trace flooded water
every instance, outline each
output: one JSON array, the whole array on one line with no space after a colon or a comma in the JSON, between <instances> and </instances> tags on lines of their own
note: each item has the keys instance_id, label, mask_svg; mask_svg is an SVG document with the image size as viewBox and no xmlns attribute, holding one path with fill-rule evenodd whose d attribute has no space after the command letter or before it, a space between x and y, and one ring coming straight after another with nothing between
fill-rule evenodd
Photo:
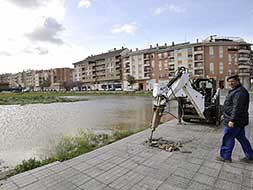
<instances>
[{"instance_id":1,"label":"flooded water","mask_svg":"<svg viewBox=\"0 0 253 190\"><path fill-rule=\"evenodd\" d=\"M89 129L96 132L107 132L113 129L124 128L136 129L150 124L152 115L152 98L142 97L108 96L104 97L86 97L90 100L81 102L69 103L42 104L19 106L0 106L0 158L10 165L14 165L20 162L24 159L28 159L32 157L41 157L49 149L51 145L56 143L62 135L75 135L79 129Z\"/></svg>"}]
</instances>

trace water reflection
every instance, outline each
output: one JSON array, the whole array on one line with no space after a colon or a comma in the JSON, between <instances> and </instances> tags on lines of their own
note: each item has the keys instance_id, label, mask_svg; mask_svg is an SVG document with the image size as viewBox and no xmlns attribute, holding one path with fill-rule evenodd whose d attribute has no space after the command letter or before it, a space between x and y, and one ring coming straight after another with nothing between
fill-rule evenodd
<instances>
[{"instance_id":1,"label":"water reflection","mask_svg":"<svg viewBox=\"0 0 253 190\"><path fill-rule=\"evenodd\" d=\"M49 149L52 144L56 144L62 135L75 135L78 131L78 129L89 129L96 132L108 132L108 130L114 129L131 128L129 129L139 128L150 124L152 113L152 99L143 97L127 97L107 96L105 97L89 97L89 101L70 103L43 104L19 106L0 106L0 158L13 165L23 160L32 157L36 157L40 156Z\"/></svg>"}]
</instances>

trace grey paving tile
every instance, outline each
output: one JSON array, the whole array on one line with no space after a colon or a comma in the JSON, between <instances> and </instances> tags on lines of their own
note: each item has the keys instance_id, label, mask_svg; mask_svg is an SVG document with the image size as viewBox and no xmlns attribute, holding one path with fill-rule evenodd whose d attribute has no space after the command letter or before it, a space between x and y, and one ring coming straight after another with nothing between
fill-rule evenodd
<instances>
[{"instance_id":1,"label":"grey paving tile","mask_svg":"<svg viewBox=\"0 0 253 190\"><path fill-rule=\"evenodd\" d=\"M240 188L240 184L229 182L231 181L226 181L222 179L218 179L216 183L215 184L215 188L217 188L227 190L239 190Z\"/></svg>"},{"instance_id":2,"label":"grey paving tile","mask_svg":"<svg viewBox=\"0 0 253 190\"><path fill-rule=\"evenodd\" d=\"M66 179L68 180L68 181L77 186L80 186L85 183L91 180L92 180L92 178L82 173L79 173L79 174L72 176Z\"/></svg>"},{"instance_id":3,"label":"grey paving tile","mask_svg":"<svg viewBox=\"0 0 253 190\"><path fill-rule=\"evenodd\" d=\"M158 190L183 190L183 188L174 186L170 184L166 183L163 183L159 188L158 186Z\"/></svg>"},{"instance_id":4,"label":"grey paving tile","mask_svg":"<svg viewBox=\"0 0 253 190\"><path fill-rule=\"evenodd\" d=\"M189 163L201 165L204 161L203 159L192 157L188 157L187 160Z\"/></svg>"},{"instance_id":5,"label":"grey paving tile","mask_svg":"<svg viewBox=\"0 0 253 190\"><path fill-rule=\"evenodd\" d=\"M66 179L56 174L55 175L49 176L46 177L41 179L38 183L45 187L49 189L50 188L56 185L57 184L63 183Z\"/></svg>"},{"instance_id":6,"label":"grey paving tile","mask_svg":"<svg viewBox=\"0 0 253 190\"><path fill-rule=\"evenodd\" d=\"M119 164L119 166L127 169L131 170L139 166L140 164L130 159L127 160Z\"/></svg>"},{"instance_id":7,"label":"grey paving tile","mask_svg":"<svg viewBox=\"0 0 253 190\"><path fill-rule=\"evenodd\" d=\"M141 174L145 176L148 176L153 178L157 180L163 181L175 171L173 170L167 170L161 167L162 168L156 169L158 168L153 168L142 165L137 166L135 169L132 170L135 172Z\"/></svg>"},{"instance_id":8,"label":"grey paving tile","mask_svg":"<svg viewBox=\"0 0 253 190\"><path fill-rule=\"evenodd\" d=\"M93 165L91 165L85 162L82 162L76 165L72 166L71 167L82 172L83 171L85 171L93 167Z\"/></svg>"},{"instance_id":9,"label":"grey paving tile","mask_svg":"<svg viewBox=\"0 0 253 190\"><path fill-rule=\"evenodd\" d=\"M33 171L32 169L31 175L38 179L40 179L48 176L53 175L56 173L51 170L47 169L42 169L44 170Z\"/></svg>"},{"instance_id":10,"label":"grey paving tile","mask_svg":"<svg viewBox=\"0 0 253 190\"><path fill-rule=\"evenodd\" d=\"M187 170L183 168L177 168L174 173L174 175L190 179L192 179L194 175L196 172L191 170Z\"/></svg>"},{"instance_id":11,"label":"grey paving tile","mask_svg":"<svg viewBox=\"0 0 253 190\"><path fill-rule=\"evenodd\" d=\"M100 159L96 157L97 158L90 159L85 162L90 165L95 166L102 163L103 162L105 161L101 159Z\"/></svg>"},{"instance_id":12,"label":"grey paving tile","mask_svg":"<svg viewBox=\"0 0 253 190\"><path fill-rule=\"evenodd\" d=\"M116 166L117 166L117 165L107 161L105 161L100 164L96 165L96 167L102 170L107 171L111 169Z\"/></svg>"},{"instance_id":13,"label":"grey paving tile","mask_svg":"<svg viewBox=\"0 0 253 190\"><path fill-rule=\"evenodd\" d=\"M183 161L187 160L187 159L189 155L187 154L183 154L179 152L173 152L173 155L172 153L171 157L168 158L173 159L177 161L181 160L179 161Z\"/></svg>"},{"instance_id":14,"label":"grey paving tile","mask_svg":"<svg viewBox=\"0 0 253 190\"><path fill-rule=\"evenodd\" d=\"M190 185L189 183L186 189L187 190L212 190L212 187L210 186L198 183L199 182L192 181L191 183L190 181Z\"/></svg>"},{"instance_id":15,"label":"grey paving tile","mask_svg":"<svg viewBox=\"0 0 253 190\"><path fill-rule=\"evenodd\" d=\"M186 162L182 164L181 163L180 168L182 168L189 171L197 172L199 170L200 166L201 165L195 164L193 164L191 163Z\"/></svg>"},{"instance_id":16,"label":"grey paving tile","mask_svg":"<svg viewBox=\"0 0 253 190\"><path fill-rule=\"evenodd\" d=\"M146 177L144 178L136 184L129 189L140 190L154 190L158 188L163 182L150 177Z\"/></svg>"},{"instance_id":17,"label":"grey paving tile","mask_svg":"<svg viewBox=\"0 0 253 190\"><path fill-rule=\"evenodd\" d=\"M235 183L236 183L240 184L242 181L242 175L235 174L230 172L221 171L220 176L219 174L219 179L221 179Z\"/></svg>"},{"instance_id":18,"label":"grey paving tile","mask_svg":"<svg viewBox=\"0 0 253 190\"><path fill-rule=\"evenodd\" d=\"M240 190L251 190L253 189L248 187L242 186L242 189Z\"/></svg>"},{"instance_id":19,"label":"grey paving tile","mask_svg":"<svg viewBox=\"0 0 253 190\"><path fill-rule=\"evenodd\" d=\"M149 158L144 157L140 157L136 155L132 157L127 160L130 160L138 164L141 164L147 160Z\"/></svg>"},{"instance_id":20,"label":"grey paving tile","mask_svg":"<svg viewBox=\"0 0 253 190\"><path fill-rule=\"evenodd\" d=\"M110 184L114 181L120 177L124 175L128 172L129 172L129 170L118 166L115 167L108 171L102 174L95 178L98 180L104 183L105 184L109 185Z\"/></svg>"},{"instance_id":21,"label":"grey paving tile","mask_svg":"<svg viewBox=\"0 0 253 190\"><path fill-rule=\"evenodd\" d=\"M18 175L19 176L15 176L9 179L12 181L20 188L21 188L27 185L34 183L38 181L38 179L31 175L26 175L22 176Z\"/></svg>"},{"instance_id":22,"label":"grey paving tile","mask_svg":"<svg viewBox=\"0 0 253 190\"><path fill-rule=\"evenodd\" d=\"M203 166L204 166L215 169L219 170L223 167L223 163L216 161L204 161Z\"/></svg>"},{"instance_id":23,"label":"grey paving tile","mask_svg":"<svg viewBox=\"0 0 253 190\"><path fill-rule=\"evenodd\" d=\"M200 174L202 173L198 173L194 176L193 181L200 183L201 184L202 184L210 186L213 186L216 180L216 178L208 176L209 175Z\"/></svg>"},{"instance_id":24,"label":"grey paving tile","mask_svg":"<svg viewBox=\"0 0 253 190\"><path fill-rule=\"evenodd\" d=\"M67 169L60 172L57 174L67 179L69 178L77 175L80 174L80 171L77 170L73 168L67 168Z\"/></svg>"},{"instance_id":25,"label":"grey paving tile","mask_svg":"<svg viewBox=\"0 0 253 190\"><path fill-rule=\"evenodd\" d=\"M109 186L113 187L115 189L120 189L122 190L131 188L133 186L143 179L145 176L142 175L138 173L131 171L126 174L120 177L111 183Z\"/></svg>"},{"instance_id":26,"label":"grey paving tile","mask_svg":"<svg viewBox=\"0 0 253 190\"><path fill-rule=\"evenodd\" d=\"M76 190L77 188L77 186L73 185L74 184L67 182L69 181L63 181L60 183L58 183L52 186L48 187L48 189L57 190Z\"/></svg>"},{"instance_id":27,"label":"grey paving tile","mask_svg":"<svg viewBox=\"0 0 253 190\"><path fill-rule=\"evenodd\" d=\"M249 188L253 189L253 179L252 178L244 177L242 182L243 186L249 187Z\"/></svg>"},{"instance_id":28,"label":"grey paving tile","mask_svg":"<svg viewBox=\"0 0 253 190\"><path fill-rule=\"evenodd\" d=\"M101 169L96 167L93 167L84 171L81 171L84 173L89 176L94 178L98 176L103 174L104 172L105 174L105 171Z\"/></svg>"},{"instance_id":29,"label":"grey paving tile","mask_svg":"<svg viewBox=\"0 0 253 190\"><path fill-rule=\"evenodd\" d=\"M208 176L215 177L215 178L218 177L220 170L217 169L204 166L201 166L198 172L199 173L204 174Z\"/></svg>"},{"instance_id":30,"label":"grey paving tile","mask_svg":"<svg viewBox=\"0 0 253 190\"><path fill-rule=\"evenodd\" d=\"M169 178L164 182L167 184L173 187L176 187L184 189L188 186L187 185L190 181L190 179L178 176L172 175L173 176L169 176Z\"/></svg>"},{"instance_id":31,"label":"grey paving tile","mask_svg":"<svg viewBox=\"0 0 253 190\"><path fill-rule=\"evenodd\" d=\"M33 183L35 184L31 184L27 186L26 185L23 189L22 187L22 190L48 190L48 187L47 187L40 183Z\"/></svg>"},{"instance_id":32,"label":"grey paving tile","mask_svg":"<svg viewBox=\"0 0 253 190\"><path fill-rule=\"evenodd\" d=\"M0 187L1 190L18 190L18 186L14 183L10 181L10 182L5 183L2 185Z\"/></svg>"},{"instance_id":33,"label":"grey paving tile","mask_svg":"<svg viewBox=\"0 0 253 190\"><path fill-rule=\"evenodd\" d=\"M106 185L94 179L89 181L88 182L83 184L84 185L79 186L80 189L85 190L104 190L106 186Z\"/></svg>"},{"instance_id":34,"label":"grey paving tile","mask_svg":"<svg viewBox=\"0 0 253 190\"><path fill-rule=\"evenodd\" d=\"M47 168L49 169L57 173L57 172L61 172L61 171L65 170L70 167L70 166L66 164L63 162L61 163L59 163L49 167Z\"/></svg>"},{"instance_id":35,"label":"grey paving tile","mask_svg":"<svg viewBox=\"0 0 253 190\"><path fill-rule=\"evenodd\" d=\"M117 164L117 165L121 163L122 163L127 160L127 158L117 157L119 156L114 156L114 157L108 160L108 162L109 162L113 164Z\"/></svg>"}]
</instances>

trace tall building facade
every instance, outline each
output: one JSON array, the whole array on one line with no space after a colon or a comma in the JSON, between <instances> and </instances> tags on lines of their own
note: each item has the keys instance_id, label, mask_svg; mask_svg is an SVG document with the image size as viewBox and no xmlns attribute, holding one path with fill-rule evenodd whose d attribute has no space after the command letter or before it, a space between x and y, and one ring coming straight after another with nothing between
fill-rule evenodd
<instances>
[{"instance_id":1,"label":"tall building facade","mask_svg":"<svg viewBox=\"0 0 253 190\"><path fill-rule=\"evenodd\" d=\"M219 86L223 87L223 86L227 87L226 83L226 79L228 75L234 74L238 74L240 78L243 85L248 89L250 88L250 60L251 44L250 44L239 38L214 37L211 37L203 41L205 51L204 55L205 69L205 74L206 76L215 78L218 82Z\"/></svg>"},{"instance_id":2,"label":"tall building facade","mask_svg":"<svg viewBox=\"0 0 253 190\"><path fill-rule=\"evenodd\" d=\"M87 57L87 58L82 61L74 63L73 62L74 68L74 70L75 82L79 81L82 82L83 89L88 90L109 90L122 87L122 55L129 51L127 49L122 47L120 50L114 49L110 51L109 52Z\"/></svg>"}]
</instances>

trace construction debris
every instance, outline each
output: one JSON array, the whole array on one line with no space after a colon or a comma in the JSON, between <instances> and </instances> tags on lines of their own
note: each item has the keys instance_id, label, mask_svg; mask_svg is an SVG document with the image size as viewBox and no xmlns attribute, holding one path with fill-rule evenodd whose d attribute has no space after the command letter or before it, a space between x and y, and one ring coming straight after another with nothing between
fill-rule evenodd
<instances>
[{"instance_id":1,"label":"construction debris","mask_svg":"<svg viewBox=\"0 0 253 190\"><path fill-rule=\"evenodd\" d=\"M182 152L183 153L193 153L190 151L183 150L183 143L179 142L175 142L170 140L163 139L161 136L161 138L155 139L145 141L145 145L146 144L149 146L161 149L169 152L178 151Z\"/></svg>"}]
</instances>

